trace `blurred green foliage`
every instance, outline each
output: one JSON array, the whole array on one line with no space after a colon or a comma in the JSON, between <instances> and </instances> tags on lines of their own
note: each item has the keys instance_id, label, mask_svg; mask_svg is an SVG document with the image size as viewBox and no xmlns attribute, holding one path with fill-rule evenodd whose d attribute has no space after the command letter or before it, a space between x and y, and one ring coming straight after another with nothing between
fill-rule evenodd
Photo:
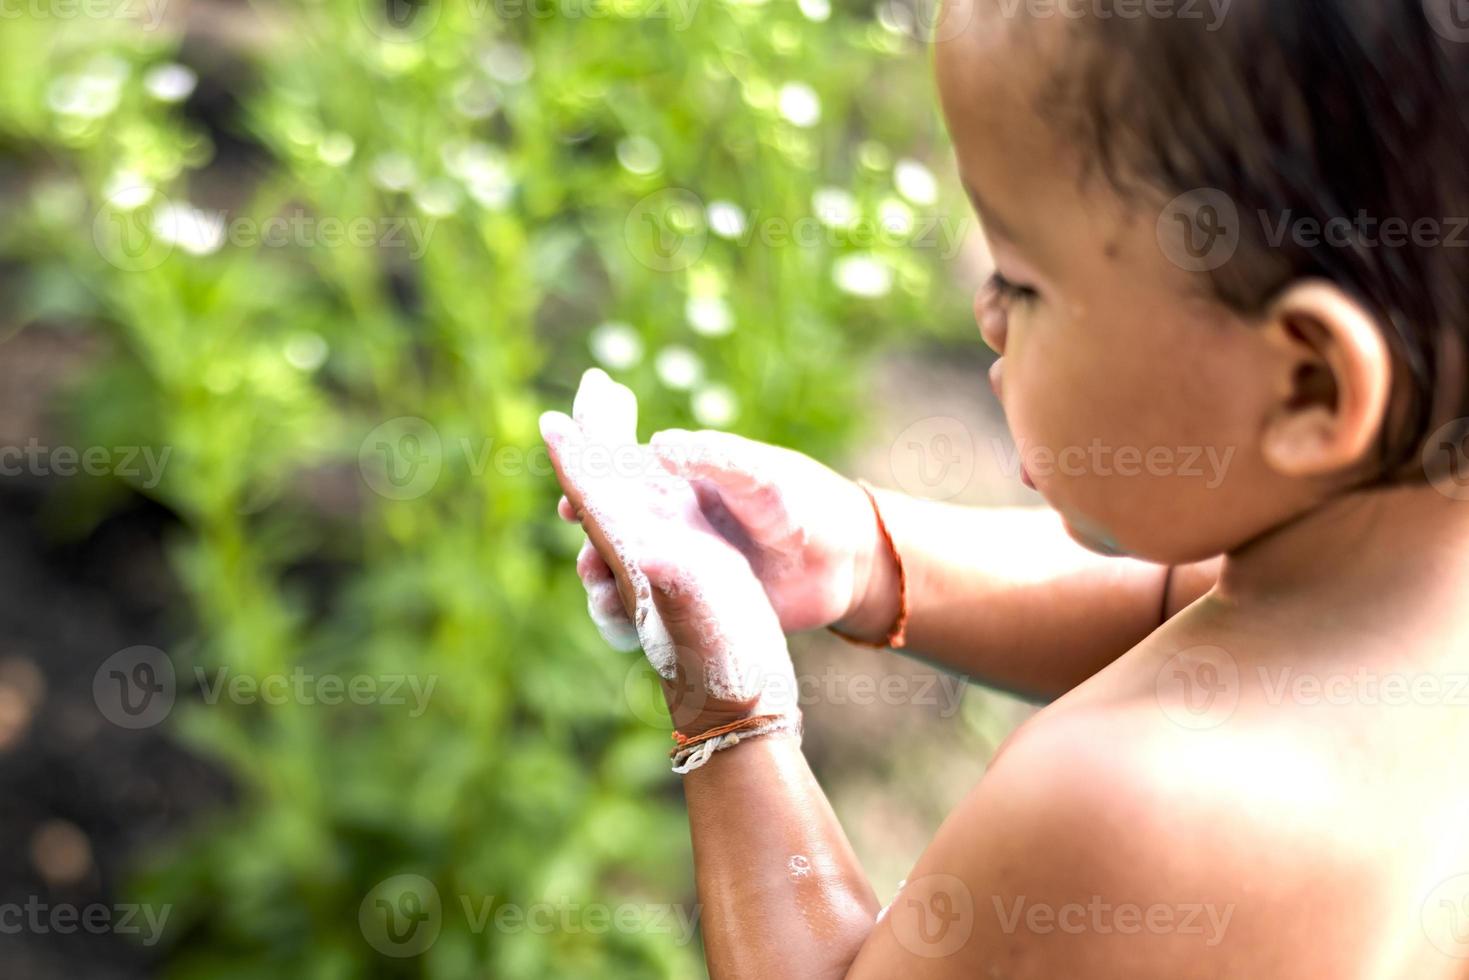
<instances>
[{"instance_id":1,"label":"blurred green foliage","mask_svg":"<svg viewBox=\"0 0 1469 980\"><path fill-rule=\"evenodd\" d=\"M484 903L693 903L687 837L652 678L637 658L610 654L591 627L572 564L581 533L553 519L557 492L538 453L537 413L567 405L581 371L598 358L642 397L643 427L717 425L821 455L835 454L860 431L867 354L880 341L956 329L965 300L943 284L963 227L921 163L943 154L922 45L903 31L903 9L828 9L825 0L495 0L382 10L357 0L261 4L238 33L239 7L192 4L189 24L226 12L235 18L202 43L140 0L113 19L47 16L43 5L0 28L0 155L17 181L0 247L26 274L12 304L21 321L93 331L105 350L66 405L79 444L169 447L163 482L144 488L182 519L172 558L190 599L193 645L173 653L182 683L196 666L260 678L293 671L434 683L428 705L212 704L184 696L169 722L178 735L226 765L241 789L238 807L161 852L136 887L141 900L172 905L170 971L178 977L683 977L701 973L699 949L657 929L508 929L475 920ZM378 897L407 912L424 907L421 883L432 882L439 932L426 949L383 951L368 922ZM77 513L101 513L125 487L77 490Z\"/></svg>"}]
</instances>

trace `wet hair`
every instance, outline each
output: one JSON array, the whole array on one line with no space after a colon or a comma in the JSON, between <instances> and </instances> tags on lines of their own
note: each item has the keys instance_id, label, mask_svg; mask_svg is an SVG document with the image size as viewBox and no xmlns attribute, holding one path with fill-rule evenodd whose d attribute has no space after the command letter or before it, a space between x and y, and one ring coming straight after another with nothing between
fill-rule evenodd
<instances>
[{"instance_id":1,"label":"wet hair","mask_svg":"<svg viewBox=\"0 0 1469 980\"><path fill-rule=\"evenodd\" d=\"M1375 474L1382 482L1424 472L1418 462L1426 440L1440 425L1469 414L1469 345L1469 21L1463 0L1234 0L1219 19L1205 0L1151 4L1133 0L1091 0L1094 14L1076 21L1083 42L1048 94L1046 111L1091 151L1092 167L1126 197L1160 202L1202 188L1224 193L1239 211L1240 243L1231 260L1201 278L1216 299L1244 315L1260 314L1290 281L1319 277L1335 282L1376 314L1396 364L1393 404ZM1351 221L1352 235L1279 235L1282 220L1297 228L1323 228L1335 219ZM1149 8L1173 10L1174 16L1135 16ZM1181 15L1190 5L1203 14L1198 19Z\"/></svg>"}]
</instances>

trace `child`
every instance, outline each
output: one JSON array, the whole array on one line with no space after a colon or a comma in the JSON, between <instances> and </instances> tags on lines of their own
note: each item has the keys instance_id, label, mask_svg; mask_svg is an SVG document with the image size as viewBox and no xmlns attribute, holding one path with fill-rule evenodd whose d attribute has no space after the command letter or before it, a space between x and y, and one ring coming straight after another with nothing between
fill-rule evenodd
<instances>
[{"instance_id":1,"label":"child","mask_svg":"<svg viewBox=\"0 0 1469 980\"><path fill-rule=\"evenodd\" d=\"M1027 475L1054 513L970 510L865 490L799 454L718 433L658 433L649 447L668 477L587 464L609 440L589 429L597 400L631 398L600 374L586 379L579 421L549 412L542 425L568 497L562 516L583 520L593 542L578 564L607 629L629 608L637 628L660 622L672 648L663 659L690 816L709 970L714 978L1469 978L1469 783L1453 765L1469 745L1469 624L1469 489L1460 482L1469 312L1464 226L1469 220L1469 20L1460 0L1238 0L1220 19L1187 17L1187 3L954 1L936 50L938 84L964 183L990 240L997 271L976 305L983 339L1002 356L991 377L1017 441L1057 463ZM862 640L906 645L988 682L1051 700L1003 746L985 777L945 823L889 907L880 906L802 755L782 632L823 626ZM1229 463L1216 480L1183 463L1203 452Z\"/></svg>"}]
</instances>

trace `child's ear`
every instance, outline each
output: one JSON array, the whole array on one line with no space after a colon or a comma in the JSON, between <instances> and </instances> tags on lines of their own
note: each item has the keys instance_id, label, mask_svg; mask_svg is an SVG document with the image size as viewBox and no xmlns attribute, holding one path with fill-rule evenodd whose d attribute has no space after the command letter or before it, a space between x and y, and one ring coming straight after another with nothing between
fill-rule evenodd
<instances>
[{"instance_id":1,"label":"child's ear","mask_svg":"<svg viewBox=\"0 0 1469 980\"><path fill-rule=\"evenodd\" d=\"M1262 324L1277 370L1273 403L1262 438L1262 453L1269 466L1286 476L1307 477L1329 476L1355 468L1366 460L1383 426L1391 392L1392 368L1391 356L1376 319L1361 304L1332 283L1311 280L1293 284L1275 299Z\"/></svg>"}]
</instances>

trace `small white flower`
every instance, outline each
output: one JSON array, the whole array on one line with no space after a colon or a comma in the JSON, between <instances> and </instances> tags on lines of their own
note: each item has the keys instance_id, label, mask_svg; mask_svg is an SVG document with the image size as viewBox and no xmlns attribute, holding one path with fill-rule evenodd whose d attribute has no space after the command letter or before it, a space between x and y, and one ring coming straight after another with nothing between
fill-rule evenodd
<instances>
[{"instance_id":1,"label":"small white flower","mask_svg":"<svg viewBox=\"0 0 1469 980\"><path fill-rule=\"evenodd\" d=\"M911 234L915 226L915 217L911 208L896 197L887 197L879 204L879 222L882 228L891 235L904 236Z\"/></svg>"},{"instance_id":2,"label":"small white flower","mask_svg":"<svg viewBox=\"0 0 1469 980\"><path fill-rule=\"evenodd\" d=\"M634 366L641 361L643 354L643 344L637 333L629 324L619 321L608 321L594 328L589 335L589 346L594 358L605 367L614 370L623 370Z\"/></svg>"},{"instance_id":3,"label":"small white flower","mask_svg":"<svg viewBox=\"0 0 1469 980\"><path fill-rule=\"evenodd\" d=\"M783 85L779 90L778 103L780 114L791 123L802 128L813 127L821 118L821 105L819 97L811 86L800 82L791 82Z\"/></svg>"},{"instance_id":4,"label":"small white flower","mask_svg":"<svg viewBox=\"0 0 1469 980\"><path fill-rule=\"evenodd\" d=\"M329 350L326 340L317 333L310 331L303 331L288 338L284 348L284 357L290 365L303 372L315 371L325 363Z\"/></svg>"},{"instance_id":5,"label":"small white flower","mask_svg":"<svg viewBox=\"0 0 1469 980\"><path fill-rule=\"evenodd\" d=\"M482 206L491 210L500 210L508 204L514 188L514 181L504 154L498 149L486 143L450 143L442 149L441 156L448 172L462 181L471 197Z\"/></svg>"},{"instance_id":6,"label":"small white flower","mask_svg":"<svg viewBox=\"0 0 1469 980\"><path fill-rule=\"evenodd\" d=\"M618 142L616 151L619 162L629 172L640 175L648 175L656 172L662 166L662 155L657 145L645 137L635 135L624 138Z\"/></svg>"},{"instance_id":7,"label":"small white flower","mask_svg":"<svg viewBox=\"0 0 1469 980\"><path fill-rule=\"evenodd\" d=\"M862 166L870 170L880 172L889 169L892 165L891 151L881 142L874 140L866 140L861 143L858 149L858 158Z\"/></svg>"},{"instance_id":8,"label":"small white flower","mask_svg":"<svg viewBox=\"0 0 1469 980\"><path fill-rule=\"evenodd\" d=\"M722 336L732 331L734 327L734 316L727 302L720 296L691 296L686 303L686 317L692 329L697 333L707 336Z\"/></svg>"},{"instance_id":9,"label":"small white flower","mask_svg":"<svg viewBox=\"0 0 1469 980\"><path fill-rule=\"evenodd\" d=\"M47 104L56 114L87 120L104 118L115 110L120 101L121 81L107 75L84 75L80 76L63 76L55 80L48 90Z\"/></svg>"},{"instance_id":10,"label":"small white flower","mask_svg":"<svg viewBox=\"0 0 1469 980\"><path fill-rule=\"evenodd\" d=\"M479 120L489 118L500 106L499 94L487 83L475 78L466 78L457 85L453 94L453 103L456 110L463 116L470 119Z\"/></svg>"},{"instance_id":11,"label":"small white flower","mask_svg":"<svg viewBox=\"0 0 1469 980\"><path fill-rule=\"evenodd\" d=\"M747 221L744 211L737 205L729 201L715 200L708 205L706 212L710 230L717 236L728 239L735 239L744 233L747 227Z\"/></svg>"},{"instance_id":12,"label":"small white flower","mask_svg":"<svg viewBox=\"0 0 1469 980\"><path fill-rule=\"evenodd\" d=\"M899 193L910 201L921 206L931 205L935 203L938 195L937 182L932 172L921 162L908 158L898 161L895 167L894 181Z\"/></svg>"},{"instance_id":13,"label":"small white flower","mask_svg":"<svg viewBox=\"0 0 1469 980\"><path fill-rule=\"evenodd\" d=\"M839 187L823 187L813 193L812 202L813 212L822 223L834 228L849 228L856 224L859 216L857 202L851 193Z\"/></svg>"},{"instance_id":14,"label":"small white flower","mask_svg":"<svg viewBox=\"0 0 1469 980\"><path fill-rule=\"evenodd\" d=\"M833 266L833 280L840 290L851 295L867 298L878 298L886 295L891 291L894 277L893 271L889 265L872 255L859 253L840 257Z\"/></svg>"},{"instance_id":15,"label":"small white flower","mask_svg":"<svg viewBox=\"0 0 1469 980\"><path fill-rule=\"evenodd\" d=\"M355 154L356 146L352 138L345 133L335 132L324 135L318 144L317 153L322 162L333 167L340 167L350 162Z\"/></svg>"},{"instance_id":16,"label":"small white flower","mask_svg":"<svg viewBox=\"0 0 1469 980\"><path fill-rule=\"evenodd\" d=\"M196 90L198 79L197 74L187 66L176 63L166 63L155 66L144 75L143 83L146 90L155 100L166 103L179 103L187 99Z\"/></svg>"},{"instance_id":17,"label":"small white flower","mask_svg":"<svg viewBox=\"0 0 1469 980\"><path fill-rule=\"evenodd\" d=\"M691 406L693 415L701 425L712 428L722 428L732 423L738 414L738 400L734 393L728 386L721 384L711 384L700 388L692 395Z\"/></svg>"},{"instance_id":18,"label":"small white flower","mask_svg":"<svg viewBox=\"0 0 1469 980\"><path fill-rule=\"evenodd\" d=\"M416 183L418 178L417 170L412 160L401 152L387 152L376 158L371 166L371 178L374 184L383 190L396 193L406 191Z\"/></svg>"},{"instance_id":19,"label":"small white flower","mask_svg":"<svg viewBox=\"0 0 1469 980\"><path fill-rule=\"evenodd\" d=\"M114 172L103 188L103 196L109 205L125 211L135 210L152 200L156 192L150 181L139 172L127 170Z\"/></svg>"},{"instance_id":20,"label":"small white flower","mask_svg":"<svg viewBox=\"0 0 1469 980\"><path fill-rule=\"evenodd\" d=\"M677 390L688 390L695 386L703 377L703 364L692 350L679 345L670 345L660 350L655 358L655 370L659 378L667 387Z\"/></svg>"},{"instance_id":21,"label":"small white flower","mask_svg":"<svg viewBox=\"0 0 1469 980\"><path fill-rule=\"evenodd\" d=\"M829 19L831 12L830 0L798 0L798 5L802 13L810 20L814 22L824 22Z\"/></svg>"},{"instance_id":22,"label":"small white flower","mask_svg":"<svg viewBox=\"0 0 1469 980\"><path fill-rule=\"evenodd\" d=\"M457 185L445 178L437 178L423 184L414 191L413 198L420 210L430 217L440 218L449 216L458 211L463 196Z\"/></svg>"},{"instance_id":23,"label":"small white flower","mask_svg":"<svg viewBox=\"0 0 1469 980\"><path fill-rule=\"evenodd\" d=\"M190 255L205 256L218 252L225 242L225 215L221 212L210 213L186 204L174 204L170 203L160 208L154 216L153 231L162 241L180 248Z\"/></svg>"},{"instance_id":24,"label":"small white flower","mask_svg":"<svg viewBox=\"0 0 1469 980\"><path fill-rule=\"evenodd\" d=\"M504 84L515 85L526 82L534 72L534 63L532 57L524 48L510 42L500 42L490 47L480 59L482 67L490 77Z\"/></svg>"}]
</instances>

